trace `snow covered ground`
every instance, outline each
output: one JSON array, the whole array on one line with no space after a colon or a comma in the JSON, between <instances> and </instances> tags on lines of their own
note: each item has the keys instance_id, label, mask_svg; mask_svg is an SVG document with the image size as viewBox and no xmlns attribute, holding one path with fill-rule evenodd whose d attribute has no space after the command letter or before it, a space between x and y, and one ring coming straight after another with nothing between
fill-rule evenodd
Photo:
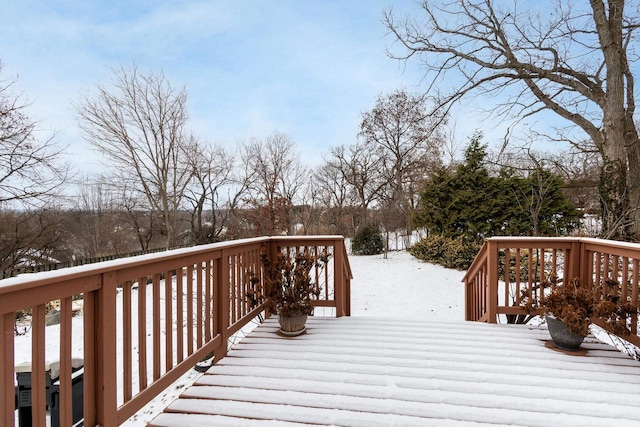
<instances>
[{"instance_id":1,"label":"snow covered ground","mask_svg":"<svg viewBox=\"0 0 640 427\"><path fill-rule=\"evenodd\" d=\"M439 266L422 262L418 260L405 251L390 252L385 260L382 255L374 256L349 256L354 277L352 284L352 316L400 317L420 321L432 320L439 321L464 321L464 288L461 282L465 272L449 269Z\"/></svg>"},{"instance_id":2,"label":"snow covered ground","mask_svg":"<svg viewBox=\"0 0 640 427\"><path fill-rule=\"evenodd\" d=\"M431 321L462 322L464 318L464 290L461 282L464 272L452 270L418 261L405 251L389 253L386 259L381 255L375 256L349 256L354 277L352 284L352 316L385 317L395 317L414 320L418 322ZM146 425L201 374L191 370L123 425L130 427ZM16 364L30 359L30 335L16 336ZM57 342L58 326L47 327L47 336L52 338L51 342ZM74 337L81 338L81 319L74 318ZM73 354L82 357L82 344L73 342ZM55 360L57 348L47 348L47 360Z\"/></svg>"}]
</instances>

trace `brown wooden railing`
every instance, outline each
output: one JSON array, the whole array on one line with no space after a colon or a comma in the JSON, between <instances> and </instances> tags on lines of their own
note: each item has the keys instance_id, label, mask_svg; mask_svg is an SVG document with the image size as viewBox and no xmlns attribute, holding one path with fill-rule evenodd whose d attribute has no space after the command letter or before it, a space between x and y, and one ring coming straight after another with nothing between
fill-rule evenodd
<instances>
[{"instance_id":1,"label":"brown wooden railing","mask_svg":"<svg viewBox=\"0 0 640 427\"><path fill-rule=\"evenodd\" d=\"M501 320L510 321L524 317L527 313L521 304L523 296L535 297L540 295L542 282L552 280L567 282L574 278L578 278L590 287L599 286L609 279L620 284L621 297L638 305L640 288L640 244L636 244L591 238L559 238L493 237L487 239L463 279L465 286L465 320L495 323ZM632 335L624 338L636 345L640 345L640 338L637 334L637 313L629 319Z\"/></svg>"},{"instance_id":2,"label":"brown wooden railing","mask_svg":"<svg viewBox=\"0 0 640 427\"><path fill-rule=\"evenodd\" d=\"M327 252L330 256L327 268L314 272L322 291L315 305L335 308L335 316L350 315L350 287L351 273L343 238L338 236L256 238L183 249L43 273L20 276L0 281L0 416L0 426L13 426L15 414L14 383L16 362L31 362L32 406L33 426L46 426L45 347L49 338L45 327L46 305L52 301L60 301L60 335L54 344L59 348L60 372L60 425L72 425L72 343L74 334L82 334L84 365L84 426L115 426L122 423L207 355L214 353L216 361L226 355L229 338L263 311L263 305L251 295L262 290L264 276L260 256L262 250L270 252L305 247L316 253ZM15 361L15 344L16 312L31 308L31 360ZM73 305L79 298L83 303L82 332L72 327Z\"/></svg>"}]
</instances>

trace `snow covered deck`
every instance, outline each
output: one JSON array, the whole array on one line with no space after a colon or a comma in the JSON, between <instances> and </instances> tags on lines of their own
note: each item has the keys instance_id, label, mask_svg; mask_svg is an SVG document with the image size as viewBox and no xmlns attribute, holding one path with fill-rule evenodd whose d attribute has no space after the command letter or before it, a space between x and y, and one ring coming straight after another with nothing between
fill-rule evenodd
<instances>
[{"instance_id":1,"label":"snow covered deck","mask_svg":"<svg viewBox=\"0 0 640 427\"><path fill-rule=\"evenodd\" d=\"M639 425L638 396L640 392L640 364L603 344L585 341L584 352L569 354L547 348L548 334L544 328L466 322L454 323L419 322L367 317L343 317L339 318L310 318L306 335L287 339L277 334L277 321L272 319L260 326L151 422L150 426L295 426L303 425L371 426L436 426L489 424L493 426L599 426Z\"/></svg>"}]
</instances>

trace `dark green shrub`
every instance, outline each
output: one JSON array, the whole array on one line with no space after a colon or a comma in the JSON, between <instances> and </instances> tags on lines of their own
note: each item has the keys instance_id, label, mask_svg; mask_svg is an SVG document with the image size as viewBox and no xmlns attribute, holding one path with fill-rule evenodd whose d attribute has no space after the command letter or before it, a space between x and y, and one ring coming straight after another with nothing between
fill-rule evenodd
<instances>
[{"instance_id":1,"label":"dark green shrub","mask_svg":"<svg viewBox=\"0 0 640 427\"><path fill-rule=\"evenodd\" d=\"M481 245L462 236L455 237L446 237L441 234L435 233L423 239L414 245L409 251L412 255L421 260L441 265L448 268L454 268L460 270L466 270L470 266L479 250Z\"/></svg>"},{"instance_id":2,"label":"dark green shrub","mask_svg":"<svg viewBox=\"0 0 640 427\"><path fill-rule=\"evenodd\" d=\"M422 239L411 247L409 251L413 256L421 260L437 263L439 264L441 260L445 258L445 245L447 239L441 234L434 233L429 236Z\"/></svg>"},{"instance_id":3,"label":"dark green shrub","mask_svg":"<svg viewBox=\"0 0 640 427\"><path fill-rule=\"evenodd\" d=\"M378 227L373 225L365 225L359 229L352 241L351 249L353 254L358 255L373 255L383 253L384 249L384 241L381 233Z\"/></svg>"}]
</instances>

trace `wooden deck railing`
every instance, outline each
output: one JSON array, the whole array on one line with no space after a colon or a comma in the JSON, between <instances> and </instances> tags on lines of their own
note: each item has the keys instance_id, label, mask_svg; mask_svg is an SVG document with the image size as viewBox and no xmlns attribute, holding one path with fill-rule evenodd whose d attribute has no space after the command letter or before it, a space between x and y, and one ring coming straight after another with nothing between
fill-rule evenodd
<instances>
[{"instance_id":1,"label":"wooden deck railing","mask_svg":"<svg viewBox=\"0 0 640 427\"><path fill-rule=\"evenodd\" d=\"M494 237L487 239L463 279L465 286L465 320L495 323L501 318L510 321L527 314L521 304L523 293L530 296L538 296L541 289L540 283L553 277L565 283L574 278L578 278L591 287L602 285L606 280L613 280L620 284L621 297L638 304L640 288L640 244L636 244L591 238L553 238ZM629 319L632 335L624 338L636 345L640 345L640 338L637 334L637 313Z\"/></svg>"},{"instance_id":2,"label":"wooden deck railing","mask_svg":"<svg viewBox=\"0 0 640 427\"><path fill-rule=\"evenodd\" d=\"M214 352L216 360L226 355L229 338L264 309L252 296L252 291L261 291L263 275L260 254L262 250L274 251L305 247L316 253L327 251L330 255L328 267L315 273L322 291L315 305L335 308L336 316L350 315L350 285L351 273L343 238L339 236L250 238L249 239L171 251L50 272L25 275L0 281L0 416L0 426L14 426L15 408L14 392L15 366L15 350L16 312L30 308L32 318L31 351L31 393L33 426L46 426L45 348L50 338L45 327L46 305L52 301L60 301L60 334L54 343L59 349L60 371L60 425L72 426L72 365L74 334L82 334L84 366L84 425L109 427L121 424L204 357ZM72 327L73 303L80 298L83 308L81 327Z\"/></svg>"}]
</instances>

